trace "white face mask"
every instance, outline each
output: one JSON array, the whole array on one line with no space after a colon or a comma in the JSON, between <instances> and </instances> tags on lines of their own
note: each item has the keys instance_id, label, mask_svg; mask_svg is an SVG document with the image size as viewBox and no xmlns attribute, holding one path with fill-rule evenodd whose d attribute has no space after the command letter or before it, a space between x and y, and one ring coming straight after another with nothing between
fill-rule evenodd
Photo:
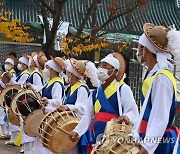
<instances>
[{"instance_id":1,"label":"white face mask","mask_svg":"<svg viewBox=\"0 0 180 154\"><path fill-rule=\"evenodd\" d=\"M104 84L106 80L110 77L108 74L108 70L103 68L98 68L97 70L97 74L98 78L102 83L103 84Z\"/></svg>"},{"instance_id":2,"label":"white face mask","mask_svg":"<svg viewBox=\"0 0 180 154\"><path fill-rule=\"evenodd\" d=\"M142 61L143 56L142 55L138 55L137 53L136 57L139 63L143 62Z\"/></svg>"},{"instance_id":3,"label":"white face mask","mask_svg":"<svg viewBox=\"0 0 180 154\"><path fill-rule=\"evenodd\" d=\"M144 49L145 48L141 49L143 53L142 54L141 56L139 53L139 51L137 51L136 56L137 59L140 64L145 63L141 61L143 61L144 53L145 55Z\"/></svg>"},{"instance_id":4,"label":"white face mask","mask_svg":"<svg viewBox=\"0 0 180 154\"><path fill-rule=\"evenodd\" d=\"M44 68L44 70L42 72L44 78L49 79L50 79L50 71L46 68Z\"/></svg>"},{"instance_id":5,"label":"white face mask","mask_svg":"<svg viewBox=\"0 0 180 154\"><path fill-rule=\"evenodd\" d=\"M19 70L22 70L23 68L22 64L18 64L17 67Z\"/></svg>"},{"instance_id":6,"label":"white face mask","mask_svg":"<svg viewBox=\"0 0 180 154\"><path fill-rule=\"evenodd\" d=\"M4 65L5 71L8 71L12 69L12 66L8 64L6 64Z\"/></svg>"},{"instance_id":7,"label":"white face mask","mask_svg":"<svg viewBox=\"0 0 180 154\"><path fill-rule=\"evenodd\" d=\"M64 79L66 83L70 83L70 81L67 75L64 75Z\"/></svg>"}]
</instances>

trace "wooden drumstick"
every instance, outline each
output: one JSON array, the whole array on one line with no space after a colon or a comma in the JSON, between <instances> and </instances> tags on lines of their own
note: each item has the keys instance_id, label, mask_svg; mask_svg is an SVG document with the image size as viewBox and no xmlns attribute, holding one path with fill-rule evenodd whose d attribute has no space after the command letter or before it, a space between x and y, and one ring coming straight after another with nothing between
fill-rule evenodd
<instances>
[{"instance_id":1,"label":"wooden drumstick","mask_svg":"<svg viewBox=\"0 0 180 154\"><path fill-rule=\"evenodd\" d=\"M36 92L32 87L31 89L35 95L39 102L41 106L41 107L45 107L44 106Z\"/></svg>"}]
</instances>

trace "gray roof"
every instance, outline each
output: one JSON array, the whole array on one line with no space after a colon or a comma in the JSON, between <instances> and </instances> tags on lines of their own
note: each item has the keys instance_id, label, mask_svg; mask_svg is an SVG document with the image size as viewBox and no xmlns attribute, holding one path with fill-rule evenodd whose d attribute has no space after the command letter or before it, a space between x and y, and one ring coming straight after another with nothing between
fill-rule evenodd
<instances>
[{"instance_id":1,"label":"gray roof","mask_svg":"<svg viewBox=\"0 0 180 154\"><path fill-rule=\"evenodd\" d=\"M130 20L134 21L138 21L137 22L133 22L132 28L125 31L120 31L122 32L136 34L141 34L142 32L142 26L147 22L153 23L158 25L162 25L162 21L165 25L170 25L175 24L176 28L180 30L180 15L176 6L175 0L149 0L148 8L144 12L140 12L139 9L135 11L132 15ZM92 0L68 0L65 6L63 17L64 20L69 21L72 25L73 27L78 28L80 24L87 9L87 6L89 6ZM101 5L98 5L99 9L98 10L97 21L98 25L101 25L108 18L108 14L107 7L109 4L111 0L103 0ZM108 29L117 32L125 26L127 25L127 23L124 16L122 16L114 21L108 25L105 29ZM91 22L88 22L85 28L90 28L90 26ZM123 0L115 0L120 2Z\"/></svg>"},{"instance_id":2,"label":"gray roof","mask_svg":"<svg viewBox=\"0 0 180 154\"><path fill-rule=\"evenodd\" d=\"M176 0L149 0L149 4L148 7L145 12L140 12L139 9L134 13L132 15L130 20L136 21L137 22L133 22L133 24L131 28L124 31L120 31L120 29L127 25L127 23L124 16L117 19L111 23L104 29L109 30L112 32L120 32L133 34L140 35L142 32L142 26L143 26L145 22L150 22L159 25L164 21L165 25L170 25L175 24L177 29L180 29L180 14L176 6L177 5ZM8 9L13 11L14 12L13 16L9 16L10 19L14 19L16 18L20 19L23 23L26 22L39 22L38 13L39 15L38 8L38 4L36 3L12 2L7 2L5 3L5 7L6 11ZM70 22L72 27L78 28L88 7L89 6L90 6L92 0L67 0L67 1L64 8L63 15L63 20L68 21ZM98 6L97 24L100 25L108 18L108 14L107 7L112 0L102 0L102 4ZM90 28L91 20L87 24L85 28L88 29ZM120 2L123 0L117 0L116 1Z\"/></svg>"}]
</instances>

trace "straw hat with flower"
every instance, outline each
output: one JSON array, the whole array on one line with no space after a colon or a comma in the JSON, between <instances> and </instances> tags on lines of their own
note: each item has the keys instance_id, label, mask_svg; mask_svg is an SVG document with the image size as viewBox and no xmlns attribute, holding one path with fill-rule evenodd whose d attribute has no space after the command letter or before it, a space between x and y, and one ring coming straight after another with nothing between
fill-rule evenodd
<instances>
[{"instance_id":1,"label":"straw hat with flower","mask_svg":"<svg viewBox=\"0 0 180 154\"><path fill-rule=\"evenodd\" d=\"M171 27L167 28L163 26L157 26L155 25L150 23L146 23L143 28L144 32L144 33L150 42L157 48L161 51L168 52L170 52L170 48L168 44L168 37L167 39L168 32L172 29L170 28Z\"/></svg>"},{"instance_id":2,"label":"straw hat with flower","mask_svg":"<svg viewBox=\"0 0 180 154\"><path fill-rule=\"evenodd\" d=\"M63 58L59 57L55 57L55 58L51 56L51 58L57 65L60 69L62 71L64 71L64 62Z\"/></svg>"},{"instance_id":3,"label":"straw hat with flower","mask_svg":"<svg viewBox=\"0 0 180 154\"><path fill-rule=\"evenodd\" d=\"M117 52L111 52L113 53L109 53L111 54L115 57L114 58L118 59L118 60L120 64L119 70L117 75L116 78L117 81L120 81L123 77L126 70L126 63L124 58L121 53Z\"/></svg>"},{"instance_id":4,"label":"straw hat with flower","mask_svg":"<svg viewBox=\"0 0 180 154\"><path fill-rule=\"evenodd\" d=\"M74 58L70 58L70 62L73 68L83 77L88 77L87 74L86 67L86 63L89 61L81 60L77 60Z\"/></svg>"}]
</instances>

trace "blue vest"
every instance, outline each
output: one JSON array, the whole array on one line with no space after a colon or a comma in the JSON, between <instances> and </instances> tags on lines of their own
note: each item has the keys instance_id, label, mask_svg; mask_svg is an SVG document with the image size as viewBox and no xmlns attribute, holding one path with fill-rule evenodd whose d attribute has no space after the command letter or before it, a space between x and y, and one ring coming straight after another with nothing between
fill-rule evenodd
<instances>
[{"instance_id":1,"label":"blue vest","mask_svg":"<svg viewBox=\"0 0 180 154\"><path fill-rule=\"evenodd\" d=\"M43 80L42 76L39 72L35 71L33 71L32 75L31 73L27 81L28 82L32 84L33 84L33 76L34 74L38 74L40 76L42 84L43 84Z\"/></svg>"},{"instance_id":2,"label":"blue vest","mask_svg":"<svg viewBox=\"0 0 180 154\"><path fill-rule=\"evenodd\" d=\"M110 113L114 115L119 116L119 109L117 95L117 90L116 86L117 82L114 82L106 88L106 90L103 89L102 85L98 88L100 89L95 89L92 94L92 98L93 104L97 115L98 114L101 112ZM97 140L98 135L103 134L105 129L106 125L107 122L103 121L95 121L94 126L92 137L93 139L93 143L96 143L96 138ZM124 82L120 81L119 84L119 89L118 94L121 94L121 89ZM98 101L100 102L100 106L98 110L97 109L96 110ZM100 93L98 97L97 92ZM123 108L122 111L123 113ZM102 98L101 96L102 94Z\"/></svg>"},{"instance_id":3,"label":"blue vest","mask_svg":"<svg viewBox=\"0 0 180 154\"><path fill-rule=\"evenodd\" d=\"M173 152L173 149L177 138L177 134L176 133L173 129L173 124L175 116L176 110L176 105L175 94L176 88L175 81L173 76L169 71L165 70L161 70L161 71L154 73L152 76L145 79L143 84L142 89L140 93L140 99L142 104L142 106L145 98L145 96L149 88L149 86L153 81L157 74L162 74L166 75L173 84L174 89L173 94L172 104L170 109L170 113L166 113L169 114L169 118L167 126L167 129L171 129L169 131L165 132L163 136L163 140L169 139L175 139L174 140L173 142L170 140L171 141L166 143L160 142L158 146L154 153L157 154L169 154ZM152 108L152 104L151 97L152 92L151 90L149 97L142 120L146 122L148 122L151 112ZM143 140L146 134L141 132L139 134ZM180 146L178 148L178 153L180 153ZM146 127L142 125L141 127L143 128ZM162 102L157 102L160 103L164 103ZM159 110L161 110L160 108ZM180 145L180 143L178 144Z\"/></svg>"},{"instance_id":4,"label":"blue vest","mask_svg":"<svg viewBox=\"0 0 180 154\"><path fill-rule=\"evenodd\" d=\"M30 73L28 70L24 70L24 71L17 75L16 82L18 82L21 77L25 74L28 74L29 77ZM27 80L26 81L27 83Z\"/></svg>"},{"instance_id":5,"label":"blue vest","mask_svg":"<svg viewBox=\"0 0 180 154\"><path fill-rule=\"evenodd\" d=\"M49 99L53 99L51 93L53 87L55 83L59 83L61 85L62 91L62 99L64 96L64 86L62 82L61 81L60 77L58 77L51 79L50 82L53 81L52 83L45 86L42 91L42 95L43 97L47 97Z\"/></svg>"},{"instance_id":6,"label":"blue vest","mask_svg":"<svg viewBox=\"0 0 180 154\"><path fill-rule=\"evenodd\" d=\"M80 87L84 87L86 90L88 94L88 97L90 93L88 87L82 83L81 82L77 82L76 84L71 87L69 91L65 100L64 104L68 104L75 105L75 103L77 99L77 94L78 90ZM79 141L77 147L78 145L78 154L88 154L88 152L87 148L91 142L91 135L89 130L84 134L82 135Z\"/></svg>"},{"instance_id":7,"label":"blue vest","mask_svg":"<svg viewBox=\"0 0 180 154\"><path fill-rule=\"evenodd\" d=\"M68 104L75 105L76 99L77 101L77 96L78 88L72 93L74 94L70 95L71 91L71 88L69 91L66 97L64 104ZM82 87L84 87L86 90L88 94L88 97L90 93L88 87L84 85L79 86Z\"/></svg>"}]
</instances>

